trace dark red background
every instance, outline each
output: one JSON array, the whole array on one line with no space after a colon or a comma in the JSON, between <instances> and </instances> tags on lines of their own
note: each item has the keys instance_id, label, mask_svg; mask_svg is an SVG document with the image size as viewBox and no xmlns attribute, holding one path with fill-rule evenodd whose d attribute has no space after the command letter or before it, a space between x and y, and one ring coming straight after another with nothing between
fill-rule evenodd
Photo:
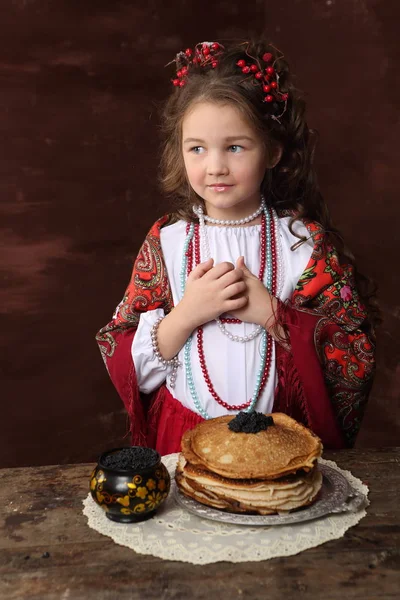
<instances>
[{"instance_id":1,"label":"dark red background","mask_svg":"<svg viewBox=\"0 0 400 600\"><path fill-rule=\"evenodd\" d=\"M169 90L168 71L163 68L178 50L203 40L224 39L266 32L291 62L299 87L307 91L310 124L322 134L317 161L321 185L337 224L354 251L361 267L378 281L385 321L379 336L378 374L358 444L365 446L396 444L399 438L399 323L398 224L400 214L398 196L399 87L394 84L399 62L398 25L400 10L397 0L349 0L185 2L98 0L94 3L75 0L1 0L0 9L0 131L1 139L0 216L1 405L0 466L73 462L95 459L100 451L123 443L126 423L122 405L106 373L94 339L95 332L108 321L128 282L132 259L152 221L167 209L157 187L158 142L157 109Z\"/></svg>"}]
</instances>

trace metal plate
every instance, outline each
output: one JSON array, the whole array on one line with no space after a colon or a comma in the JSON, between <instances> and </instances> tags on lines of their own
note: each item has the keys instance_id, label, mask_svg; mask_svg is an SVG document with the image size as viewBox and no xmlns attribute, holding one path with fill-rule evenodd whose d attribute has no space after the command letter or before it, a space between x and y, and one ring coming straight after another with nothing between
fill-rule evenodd
<instances>
[{"instance_id":1,"label":"metal plate","mask_svg":"<svg viewBox=\"0 0 400 600\"><path fill-rule=\"evenodd\" d=\"M352 488L345 476L335 469L326 465L319 464L319 468L323 476L323 483L317 500L313 505L287 513L271 515L251 515L239 513L232 513L204 505L186 496L180 492L177 486L173 486L173 492L178 503L181 507L200 517L216 521L238 525L265 526L294 524L311 520L333 513L337 513L349 511L356 511L368 503L365 496Z\"/></svg>"}]
</instances>

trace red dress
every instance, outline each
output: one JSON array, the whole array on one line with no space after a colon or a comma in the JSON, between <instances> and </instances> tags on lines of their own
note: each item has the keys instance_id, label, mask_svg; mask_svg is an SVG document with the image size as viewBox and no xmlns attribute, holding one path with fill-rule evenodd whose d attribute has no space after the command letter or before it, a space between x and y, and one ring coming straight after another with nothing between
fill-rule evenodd
<instances>
[{"instance_id":1,"label":"red dress","mask_svg":"<svg viewBox=\"0 0 400 600\"><path fill-rule=\"evenodd\" d=\"M275 393L273 411L286 413L312 429L322 440L325 447L335 448L352 447L359 429L375 372L375 350L373 337L366 313L357 293L352 265L340 264L336 250L326 239L321 227L313 222L305 222L307 228L314 241L314 250L289 302L279 304L277 320L287 334L286 345L276 344L278 384ZM127 410L130 421L131 444L152 446L162 454L180 451L181 434L203 420L201 416L185 407L169 393L165 384L148 397L139 393L131 350L132 343L141 313L161 307L167 313L173 309L173 301L160 243L160 229L172 221L168 215L154 223L137 256L128 288L111 321L96 336L107 370Z\"/></svg>"}]
</instances>

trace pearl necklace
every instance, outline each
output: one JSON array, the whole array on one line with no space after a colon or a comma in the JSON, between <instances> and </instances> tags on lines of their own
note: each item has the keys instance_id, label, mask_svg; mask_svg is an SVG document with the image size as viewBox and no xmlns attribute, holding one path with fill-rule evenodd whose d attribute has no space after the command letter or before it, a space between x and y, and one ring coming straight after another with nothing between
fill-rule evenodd
<instances>
[{"instance_id":1,"label":"pearl necklace","mask_svg":"<svg viewBox=\"0 0 400 600\"><path fill-rule=\"evenodd\" d=\"M263 198L261 206L264 208L264 214L262 220L261 264L260 265L259 279L263 282L266 262L266 258L265 241L270 229L270 214L266 207ZM224 325L224 322L233 322L219 318L215 318L216 321L221 332L234 342L246 343L256 338L262 331L263 327L259 325L249 334L245 336L240 336L231 334ZM208 260L211 256L206 228L204 221L204 216L201 208L199 212L200 232L200 238L203 243L205 261ZM271 282L268 275L267 287L271 288ZM241 323L241 320L235 320L234 323Z\"/></svg>"},{"instance_id":2,"label":"pearl necklace","mask_svg":"<svg viewBox=\"0 0 400 600\"><path fill-rule=\"evenodd\" d=\"M264 196L261 196L261 203L259 208L253 213L247 217L241 219L235 220L226 220L216 219L204 214L203 210L201 206L193 206L193 211L200 220L200 214L206 222L218 225L227 226L241 225L246 224L254 220L264 211L266 207L265 200Z\"/></svg>"},{"instance_id":3,"label":"pearl necklace","mask_svg":"<svg viewBox=\"0 0 400 600\"><path fill-rule=\"evenodd\" d=\"M269 377L274 340L262 327L262 334L260 351L261 357L260 367L256 379L254 393L249 401L240 405L230 405L222 400L215 391L210 380L205 362L203 346L203 328L199 327L197 333L198 338L197 343L201 367L208 388L214 399L228 410L245 410L249 412L253 410L258 399ZM181 296L183 297L185 289L186 278L193 266L193 240L195 232L195 226L193 223L187 226L187 235L185 241L180 274ZM185 343L184 352L184 362L186 375L189 388L194 404L199 414L206 419L212 418L201 405L195 385L191 365L191 354L192 334ZM277 292L277 273L278 261L272 259L280 242L277 238L278 231L277 226L278 221L273 218L275 228L271 226L269 239L270 243L268 255L268 269L270 274L271 292L274 296ZM198 246L195 250L197 265L200 261L200 250ZM280 277L281 283L284 278Z\"/></svg>"},{"instance_id":4,"label":"pearl necklace","mask_svg":"<svg viewBox=\"0 0 400 600\"><path fill-rule=\"evenodd\" d=\"M261 196L261 205L257 212L245 219L247 223L258 216L263 212L261 243L261 262L260 266L259 279L264 282L266 288L270 291L272 286L271 275L272 271L270 267L271 260L277 260L278 266L279 283L276 292L277 297L281 296L284 280L284 264L281 244L280 225L277 213L273 208L268 209L266 205L264 196ZM250 334L243 336L234 335L225 327L224 323L231 323L240 324L242 321L235 319L227 319L215 318L221 332L234 342L245 343L255 339L263 331L263 327L259 325ZM206 216L203 211L202 207L193 207L194 212L199 218L201 242L204 260L208 260L211 256L207 232L205 224ZM267 258L268 264L266 281L264 281L266 245L270 245L271 229L273 219L273 226L275 229L275 247L273 255L269 254ZM220 220L219 223L224 225L239 224L239 221Z\"/></svg>"}]
</instances>

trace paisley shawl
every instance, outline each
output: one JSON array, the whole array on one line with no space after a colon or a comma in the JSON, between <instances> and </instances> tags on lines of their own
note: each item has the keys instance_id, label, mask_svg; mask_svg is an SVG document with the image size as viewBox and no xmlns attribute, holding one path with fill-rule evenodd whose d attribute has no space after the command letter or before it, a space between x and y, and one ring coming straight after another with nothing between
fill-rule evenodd
<instances>
[{"instance_id":1,"label":"paisley shawl","mask_svg":"<svg viewBox=\"0 0 400 600\"><path fill-rule=\"evenodd\" d=\"M290 301L279 304L277 320L287 334L286 344L276 343L278 384L276 390L273 410L286 413L308 426L321 438L325 446L337 448L353 445L360 426L373 379L375 368L375 353L374 338L355 285L353 265L341 264L334 246L328 243L320 225L313 222L304 222L315 245L307 267L300 278ZM142 312L162 307L166 314L173 309L173 302L160 242L160 229L172 221L168 215L155 222L150 230L137 256L129 285L110 322L100 330L96 337L103 358L111 378L125 404L130 420L132 443L151 445L147 421L157 403L157 392L145 399L139 394L131 351L132 341ZM201 417L194 415L194 425Z\"/></svg>"}]
</instances>

